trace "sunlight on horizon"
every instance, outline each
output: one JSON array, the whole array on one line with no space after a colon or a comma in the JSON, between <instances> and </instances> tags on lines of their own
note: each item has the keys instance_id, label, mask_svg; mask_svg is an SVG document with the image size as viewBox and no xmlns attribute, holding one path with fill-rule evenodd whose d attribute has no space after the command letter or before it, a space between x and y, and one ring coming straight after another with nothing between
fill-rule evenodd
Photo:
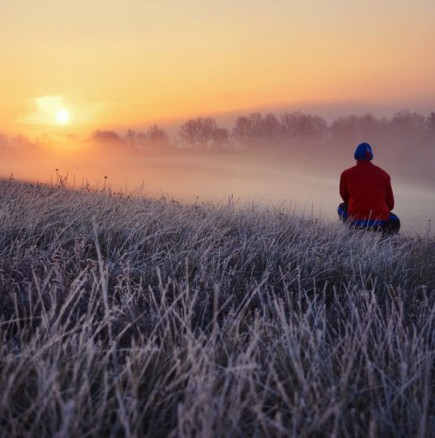
<instances>
[{"instance_id":1,"label":"sunlight on horizon","mask_svg":"<svg viewBox=\"0 0 435 438\"><path fill-rule=\"evenodd\" d=\"M59 124L64 125L68 124L70 121L70 114L68 110L63 108L63 109L57 111L56 114L56 119Z\"/></svg>"},{"instance_id":2,"label":"sunlight on horizon","mask_svg":"<svg viewBox=\"0 0 435 438\"><path fill-rule=\"evenodd\" d=\"M15 171L26 177L44 178L55 168L63 167L84 177L107 175L121 184L128 179L146 179L153 190L173 190L183 196L198 192L220 197L232 192L290 196L286 177L274 179L281 161L272 163L264 173L261 164L246 165L243 158L218 165L215 159L195 164L194 155L180 159L180 126L194 118L216 118L218 126L212 141L223 150L230 145L235 119L257 113L271 115L294 111L317 115L331 123L342 117L372 115L377 118L373 134L381 142L385 118L403 110L409 110L411 123L416 112L427 118L435 108L435 57L433 49L435 5L434 1L396 2L393 9L389 0L368 0L364 2L287 1L221 2L213 0L160 1L156 2L104 0L65 2L40 0L36 2L3 2L0 17L0 58L4 67L1 72L0 141L4 146L1 165L6 176ZM394 136L388 149L382 144L379 150L387 165L408 162L399 168L420 177L422 167L429 168L432 159L426 146L416 153L417 133L410 131L409 138ZM293 157L303 156L299 163L304 171L317 173L312 161L324 155L321 171L327 161L336 168L344 148L324 150L323 142L312 156L305 154L304 145L295 144ZM140 156L151 143L148 132L151 126L162 128L164 142L174 145L174 156L155 159ZM397 145L406 141L414 149L412 161ZM314 188L313 195L305 193L304 198L319 198ZM234 148L237 152L247 146L240 142ZM270 175L270 183L262 185L261 179ZM158 148L153 146L149 155L154 157ZM291 164L284 161L286 175ZM95 146L93 140L108 140ZM264 148L273 149L272 139ZM335 186L331 188L331 196L336 196ZM363 128L357 127L359 137Z\"/></svg>"},{"instance_id":3,"label":"sunlight on horizon","mask_svg":"<svg viewBox=\"0 0 435 438\"><path fill-rule=\"evenodd\" d=\"M36 2L5 2L0 17L0 57L5 67L1 74L2 104L0 111L0 129L10 129L15 123L25 131L41 131L47 125L116 129L192 117L259 108L296 105L300 102L363 102L369 105L396 105L398 109L418 110L418 101L431 102L435 96L435 58L431 45L435 38L433 22L435 2L419 1L407 6L399 2L393 9L387 0L368 0L362 3L336 5L318 0L302 3L281 1L253 2L249 8L242 2L224 2L187 0L182 2L121 2L114 0L77 1L69 3L43 0ZM66 115L55 115L64 108L70 113L69 123Z\"/></svg>"},{"instance_id":4,"label":"sunlight on horizon","mask_svg":"<svg viewBox=\"0 0 435 438\"><path fill-rule=\"evenodd\" d=\"M28 125L40 125L44 126L57 125L67 125L71 120L71 112L67 106L66 100L63 96L57 95L52 96L46 95L30 99L28 114L25 116L19 119L19 122Z\"/></svg>"}]
</instances>

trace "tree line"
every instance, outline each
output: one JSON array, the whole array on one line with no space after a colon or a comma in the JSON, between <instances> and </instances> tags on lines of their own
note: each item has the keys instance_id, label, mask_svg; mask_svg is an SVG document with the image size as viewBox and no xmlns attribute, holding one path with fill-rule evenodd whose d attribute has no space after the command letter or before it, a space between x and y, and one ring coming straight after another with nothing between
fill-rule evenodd
<instances>
[{"instance_id":1,"label":"tree line","mask_svg":"<svg viewBox=\"0 0 435 438\"><path fill-rule=\"evenodd\" d=\"M190 119L181 125L175 135L170 136L166 130L156 125L152 125L144 133L130 129L124 134L109 130L96 130L91 135L90 140L102 144L114 144L140 151L156 151L167 152L177 150L211 151L216 150L258 150L262 151L273 150L283 151L298 148L302 145L306 149L331 146L335 149L343 144L350 145L363 141L384 144L394 145L399 155L406 153L409 147L417 147L423 151L435 151L435 111L426 116L418 113L405 110L396 113L392 118L378 118L369 113L362 115L351 115L336 118L330 123L320 116L305 113L300 111L288 112L279 115L255 113L237 117L232 127L226 128L220 126L214 117L199 117ZM8 138L0 133L0 146L28 146L34 144L24 136Z\"/></svg>"},{"instance_id":2,"label":"tree line","mask_svg":"<svg viewBox=\"0 0 435 438\"><path fill-rule=\"evenodd\" d=\"M370 114L345 116L337 118L328 124L324 118L299 111L286 112L281 115L254 113L236 118L233 126L229 128L220 127L213 117L200 117L189 119L179 127L177 134L173 138L163 129L154 124L145 132L139 132L129 129L124 136L112 131L93 131L92 140L100 142L119 142L134 148L145 150L193 149L198 151L231 149L242 150L251 150L269 148L284 148L303 143L315 145L333 143L352 143L364 141L395 143L398 148L405 146L429 146L435 150L435 112L426 115L406 110L398 112L391 118L378 118Z\"/></svg>"}]
</instances>

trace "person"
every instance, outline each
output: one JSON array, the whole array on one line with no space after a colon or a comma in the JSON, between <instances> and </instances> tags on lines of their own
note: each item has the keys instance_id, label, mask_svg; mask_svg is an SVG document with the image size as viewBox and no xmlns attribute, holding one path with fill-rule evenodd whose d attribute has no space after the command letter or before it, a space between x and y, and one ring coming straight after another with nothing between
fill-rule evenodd
<instances>
[{"instance_id":1,"label":"person","mask_svg":"<svg viewBox=\"0 0 435 438\"><path fill-rule=\"evenodd\" d=\"M338 210L339 218L343 221L358 229L365 229L379 231L385 234L397 234L400 229L400 219L392 212L395 202L389 174L385 171L371 162L373 155L372 147L365 142L358 145L354 154L356 165L343 171L340 178L339 192L343 202L339 205Z\"/></svg>"}]
</instances>

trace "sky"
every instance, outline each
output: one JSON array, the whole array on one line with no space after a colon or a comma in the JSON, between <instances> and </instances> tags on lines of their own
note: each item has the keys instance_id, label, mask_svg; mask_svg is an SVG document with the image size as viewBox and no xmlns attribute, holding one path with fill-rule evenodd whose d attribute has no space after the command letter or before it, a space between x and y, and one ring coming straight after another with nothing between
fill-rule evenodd
<instances>
[{"instance_id":1,"label":"sky","mask_svg":"<svg viewBox=\"0 0 435 438\"><path fill-rule=\"evenodd\" d=\"M368 0L358 2L346 0L42 0L0 0L0 131L34 135L59 133L78 134L98 129L125 129L135 126L147 126L200 116L252 111L257 108L319 107L365 104L365 110L379 107L418 110L435 102L435 25L435 2L431 0Z\"/></svg>"}]
</instances>

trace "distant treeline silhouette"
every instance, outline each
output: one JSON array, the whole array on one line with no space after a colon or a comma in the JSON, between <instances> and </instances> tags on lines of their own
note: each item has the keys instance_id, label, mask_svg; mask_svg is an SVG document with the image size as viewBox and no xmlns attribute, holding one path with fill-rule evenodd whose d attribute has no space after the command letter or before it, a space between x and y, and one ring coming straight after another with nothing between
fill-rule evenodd
<instances>
[{"instance_id":1,"label":"distant treeline silhouette","mask_svg":"<svg viewBox=\"0 0 435 438\"><path fill-rule=\"evenodd\" d=\"M387 143L394 143L398 151L408 147L429 147L435 150L435 112L431 112L428 116L406 110L397 113L391 118L378 118L369 113L362 115L352 115L336 118L329 125L323 117L298 111L279 115L254 113L236 118L233 126L229 128L220 127L213 117L199 117L190 119L181 125L176 136L172 139L165 130L153 124L146 132L137 132L130 129L124 136L112 131L93 131L92 139L99 142L116 142L140 149L168 149L172 148L204 150L227 149L249 150L254 149L279 149L304 144L319 145L353 143L364 140L380 144Z\"/></svg>"},{"instance_id":2,"label":"distant treeline silhouette","mask_svg":"<svg viewBox=\"0 0 435 438\"><path fill-rule=\"evenodd\" d=\"M199 117L190 119L181 125L176 133L170 136L166 130L154 124L146 132L140 132L130 129L124 134L111 130L95 130L88 139L99 146L116 148L119 152L163 154L182 153L212 153L217 152L246 153L251 152L272 154L289 157L299 163L316 164L322 166L343 165L350 160L349 150L362 141L366 141L375 146L375 159L382 158L405 174L432 176L435 159L435 111L425 115L407 110L396 112L391 118L383 117L379 118L369 113L362 115L350 115L336 118L330 123L320 116L297 111L277 115L270 113L264 115L258 112L247 115L238 116L231 127L220 127L214 117ZM5 157L19 145L21 150L36 151L38 144L22 136L10 138L0 134L0 146Z\"/></svg>"},{"instance_id":3,"label":"distant treeline silhouette","mask_svg":"<svg viewBox=\"0 0 435 438\"><path fill-rule=\"evenodd\" d=\"M369 113L362 115L351 115L337 118L328 124L325 119L317 115L308 114L300 111L288 112L278 115L270 113L264 115L258 112L236 118L233 126L229 128L220 127L214 117L199 117L190 119L181 125L176 135L171 137L163 128L153 124L146 132L137 132L131 129L124 134L111 130L95 130L91 135L91 140L100 143L116 143L144 150L193 149L197 150L236 149L240 150L285 148L305 144L321 145L339 143L354 143L362 139L376 143L394 143L398 149L405 147L428 147L435 150L435 115L433 111L427 116L407 110L397 112L392 118L378 118ZM10 138L0 133L0 147L19 145L32 146L33 142L22 135Z\"/></svg>"},{"instance_id":4,"label":"distant treeline silhouette","mask_svg":"<svg viewBox=\"0 0 435 438\"><path fill-rule=\"evenodd\" d=\"M391 118L383 117L379 118L369 113L362 115L350 115L336 118L330 123L320 116L297 111L284 113L279 115L254 113L237 117L232 127L226 128L219 126L217 120L211 117L200 117L189 119L179 127L178 132L171 138L165 130L153 124L146 132L136 132L130 129L124 136L112 131L93 131L92 140L104 144L110 142L137 152L162 153L211 153L216 152L265 153L290 158L295 162L330 168L347 164L352 157L351 151L359 142L366 141L375 146L375 157L386 161L390 169L397 170L403 175L428 177L432 179L433 167L435 163L435 112L430 112L428 116L419 113L405 110L395 113Z\"/></svg>"}]
</instances>

